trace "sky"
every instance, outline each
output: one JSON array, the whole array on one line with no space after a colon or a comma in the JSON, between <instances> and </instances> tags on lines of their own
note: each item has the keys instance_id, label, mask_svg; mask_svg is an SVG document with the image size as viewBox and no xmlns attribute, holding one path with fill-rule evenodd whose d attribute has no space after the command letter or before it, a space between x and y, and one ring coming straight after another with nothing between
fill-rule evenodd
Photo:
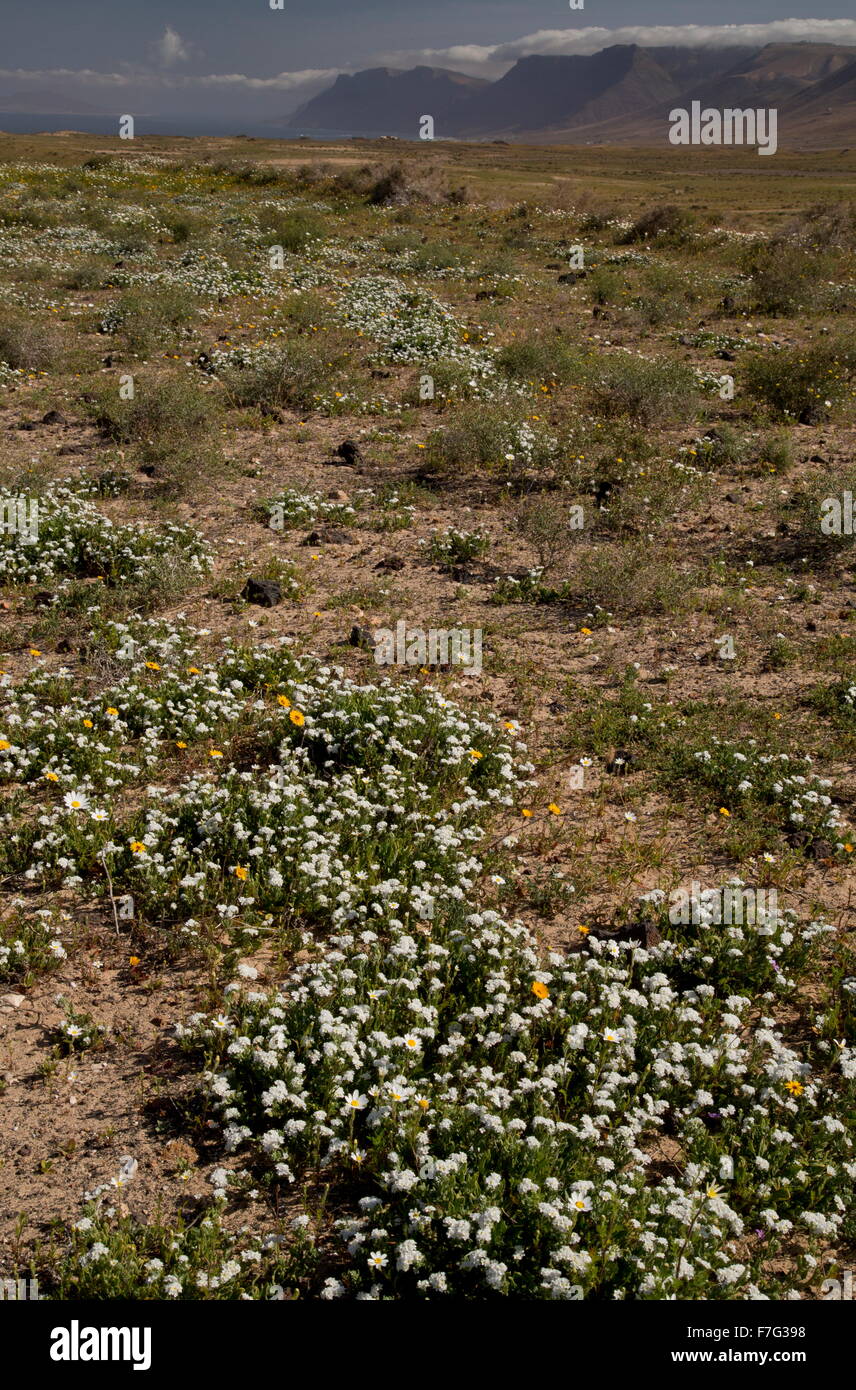
<instances>
[{"instance_id":1,"label":"sky","mask_svg":"<svg viewBox=\"0 0 856 1390\"><path fill-rule=\"evenodd\" d=\"M158 113L286 114L334 80L337 73L384 65L406 67L425 62L495 79L527 53L590 53L614 43L758 43L801 39L856 44L856 17L848 18L845 0L785 0L745 0L584 0L583 9L571 9L572 0L310 0L147 0L141 5L107 0L42 0L26 5L17 0L0 0L0 110L20 108L21 92L35 110L41 95L64 96L71 104L40 109L72 110L76 100L95 110Z\"/></svg>"}]
</instances>

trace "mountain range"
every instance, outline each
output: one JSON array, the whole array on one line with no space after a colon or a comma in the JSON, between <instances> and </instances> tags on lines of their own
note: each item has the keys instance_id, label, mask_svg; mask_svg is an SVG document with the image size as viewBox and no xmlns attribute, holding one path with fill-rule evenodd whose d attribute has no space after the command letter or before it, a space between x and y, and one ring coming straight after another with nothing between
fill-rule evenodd
<instances>
[{"instance_id":1,"label":"mountain range","mask_svg":"<svg viewBox=\"0 0 856 1390\"><path fill-rule=\"evenodd\" d=\"M696 101L713 108L777 108L780 147L823 148L856 141L856 48L832 44L782 43L756 48L611 46L591 55L521 57L500 79L491 82L446 69L421 66L410 69L376 68L337 77L333 85L301 106L285 123L299 133L333 129L355 135L390 135L417 139L423 115L433 116L435 138L520 141L525 143L658 144L667 140L669 111Z\"/></svg>"}]
</instances>

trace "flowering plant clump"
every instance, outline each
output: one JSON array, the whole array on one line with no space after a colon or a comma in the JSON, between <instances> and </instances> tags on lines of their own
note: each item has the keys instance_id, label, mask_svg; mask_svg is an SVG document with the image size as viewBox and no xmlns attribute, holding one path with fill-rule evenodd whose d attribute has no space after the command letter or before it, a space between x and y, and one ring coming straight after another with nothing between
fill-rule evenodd
<instances>
[{"instance_id":1,"label":"flowering plant clump","mask_svg":"<svg viewBox=\"0 0 856 1390\"><path fill-rule=\"evenodd\" d=\"M313 1252L297 1228L292 1235L287 1252L282 1249L282 1236L256 1236L246 1231L227 1231L217 1207L192 1224L138 1223L108 1204L100 1193L71 1228L71 1247L64 1255L55 1274L56 1297L63 1299L112 1298L142 1300L281 1300L295 1295L297 1282L313 1264ZM120 1178L114 1186L124 1185Z\"/></svg>"},{"instance_id":2,"label":"flowering plant clump","mask_svg":"<svg viewBox=\"0 0 856 1390\"><path fill-rule=\"evenodd\" d=\"M261 504L262 513L272 529L288 529L313 522L319 518L340 526L353 525L357 515L357 507L330 500L319 493L307 493L294 488L285 488L273 498Z\"/></svg>"},{"instance_id":3,"label":"flowering plant clump","mask_svg":"<svg viewBox=\"0 0 856 1390\"><path fill-rule=\"evenodd\" d=\"M0 919L0 982L22 982L27 985L38 976L56 968L67 954L61 940L62 928L53 911L47 908L28 910L22 898L12 902L12 915Z\"/></svg>"},{"instance_id":4,"label":"flowering plant clump","mask_svg":"<svg viewBox=\"0 0 856 1390\"><path fill-rule=\"evenodd\" d=\"M200 535L190 526L167 522L156 529L116 524L74 488L58 483L27 503L38 508L38 545L31 542L23 531L0 530L0 584L22 584L44 582L59 577L99 577L112 582L132 582L144 579L154 566L166 559L186 569L191 577L202 577L211 567L210 551ZM1 488L0 502L21 506L21 495L10 488Z\"/></svg>"},{"instance_id":5,"label":"flowering plant clump","mask_svg":"<svg viewBox=\"0 0 856 1390\"><path fill-rule=\"evenodd\" d=\"M426 910L431 892L468 889L479 867L464 849L481 838L478 822L487 806L508 804L516 781L511 752L490 722L462 712L436 692L407 687L354 685L338 671L297 662L284 644L227 650L216 663L187 664L190 636L161 623L107 626L104 633L116 659L130 662L129 677L93 697L74 694L70 672L36 672L17 687L5 676L0 691L6 700L6 734L0 741L0 776L37 796L40 812L21 826L18 806L2 817L9 832L1 855L4 866L27 881L78 884L83 871L126 884L154 909L180 901L196 913L207 904L231 919L243 908L269 910L300 902L307 914L348 921L349 911L370 918L401 897L402 913ZM116 795L123 785L153 775L162 761L201 745L206 766L175 793L152 787L135 817L128 817ZM251 719L254 766L240 771L220 746L239 731ZM428 781L418 771L425 749L439 762ZM376 837L371 849L365 842L364 824L372 823Z\"/></svg>"},{"instance_id":6,"label":"flowering plant clump","mask_svg":"<svg viewBox=\"0 0 856 1390\"><path fill-rule=\"evenodd\" d=\"M856 1062L846 1045L831 1055L792 1048L762 1010L775 994L726 993L714 960L669 940L650 950L587 936L580 954L542 959L529 932L489 911L471 912L459 901L422 929L387 915L338 933L323 958L299 967L278 993L237 992L217 1019L196 1015L179 1032L188 1048L206 1054L208 1095L221 1113L227 1149L251 1149L273 1184L293 1184L311 1166L358 1187L354 1213L339 1223L347 1269L326 1296L520 1296L542 1298L764 1297L777 1285L764 1264L790 1233L833 1235L846 1211L841 1195L855 1171L851 1140L840 1117ZM675 1135L686 1156L681 1176L650 1185L651 1158L663 1130ZM824 929L776 930L781 959L813 949ZM716 1180L725 1156L735 1165L732 1182Z\"/></svg>"},{"instance_id":7,"label":"flowering plant clump","mask_svg":"<svg viewBox=\"0 0 856 1390\"><path fill-rule=\"evenodd\" d=\"M755 806L772 810L786 829L801 833L809 844L825 838L839 845L846 839L846 828L839 809L827 792L832 783L811 773L812 759L807 755L762 753L756 741L751 739L739 746L731 742L712 739L709 747L693 753L695 778L713 789L727 811L733 805L750 809Z\"/></svg>"},{"instance_id":8,"label":"flowering plant clump","mask_svg":"<svg viewBox=\"0 0 856 1390\"><path fill-rule=\"evenodd\" d=\"M496 578L489 600L496 604L529 603L540 604L557 602L564 598L569 590L569 585L565 583L557 587L546 584L543 580L543 568L534 567L521 576L506 575Z\"/></svg>"},{"instance_id":9,"label":"flowering plant clump","mask_svg":"<svg viewBox=\"0 0 856 1390\"><path fill-rule=\"evenodd\" d=\"M487 552L490 546L490 538L481 532L467 532L454 527L447 527L445 531L436 534L427 544L427 552L430 558L444 567L454 566L478 558Z\"/></svg>"},{"instance_id":10,"label":"flowering plant clump","mask_svg":"<svg viewBox=\"0 0 856 1390\"><path fill-rule=\"evenodd\" d=\"M467 340L468 335L445 305L425 291L409 288L400 280L378 276L366 276L355 281L348 288L340 303L340 314L346 326L371 338L382 346L385 361L421 364L435 361L456 362L466 367L476 376L493 376L495 369L491 355L472 347Z\"/></svg>"}]
</instances>

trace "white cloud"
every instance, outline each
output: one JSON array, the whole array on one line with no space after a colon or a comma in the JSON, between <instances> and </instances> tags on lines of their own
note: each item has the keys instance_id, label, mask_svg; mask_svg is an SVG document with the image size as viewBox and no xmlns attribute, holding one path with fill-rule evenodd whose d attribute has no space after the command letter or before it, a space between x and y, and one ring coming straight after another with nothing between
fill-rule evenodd
<instances>
[{"instance_id":1,"label":"white cloud","mask_svg":"<svg viewBox=\"0 0 856 1390\"><path fill-rule=\"evenodd\" d=\"M590 54L614 44L637 43L644 46L761 46L767 43L808 41L856 45L856 20L787 19L764 24L651 26L627 26L615 29L596 27L539 31L507 43L491 45L459 45L446 48L401 51L379 55L362 63L361 67L384 65L407 67L427 63L490 78L501 76L518 58L535 54ZM132 67L119 72L65 69L33 70L0 70L0 77L20 82L61 81L64 89L82 97L126 91L130 100L157 101L158 93L183 93L186 109L205 110L206 94L219 89L223 101L228 97L235 112L244 109L240 99L246 94L249 106L282 93L285 104L274 108L284 113L333 82L340 71L353 72L356 67L299 70L262 78L236 73L191 75L163 70L192 56L192 47L168 25L157 47L162 71Z\"/></svg>"},{"instance_id":2,"label":"white cloud","mask_svg":"<svg viewBox=\"0 0 856 1390\"><path fill-rule=\"evenodd\" d=\"M154 89L176 89L189 90L213 87L244 88L248 91L278 91L289 92L307 86L334 81L340 69L313 69L282 73L270 78L255 78L242 74L215 74L199 76L154 74L141 71L118 73L58 68L42 70L20 69L0 69L0 79L34 82L59 79L69 84L73 83L110 88L136 87Z\"/></svg>"},{"instance_id":3,"label":"white cloud","mask_svg":"<svg viewBox=\"0 0 856 1390\"><path fill-rule=\"evenodd\" d=\"M638 44L642 46L762 46L769 43L814 42L856 45L856 20L844 19L821 20L792 18L762 24L700 25L634 25L617 28L589 27L561 30L540 30L510 42L492 45L457 45L446 48L396 51L381 55L376 61L385 65L403 67L424 64L447 67L486 77L501 76L518 58L534 55L589 55L615 44Z\"/></svg>"},{"instance_id":4,"label":"white cloud","mask_svg":"<svg viewBox=\"0 0 856 1390\"><path fill-rule=\"evenodd\" d=\"M189 48L181 37L171 26L167 25L161 38L154 47L159 60L164 66L169 67L178 62L187 61L190 56Z\"/></svg>"}]
</instances>

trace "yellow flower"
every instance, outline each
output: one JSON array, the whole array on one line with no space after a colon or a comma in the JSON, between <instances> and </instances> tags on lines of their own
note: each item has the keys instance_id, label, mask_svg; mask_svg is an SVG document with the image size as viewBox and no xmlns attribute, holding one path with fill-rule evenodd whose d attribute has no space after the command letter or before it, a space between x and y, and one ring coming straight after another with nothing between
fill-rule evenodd
<instances>
[{"instance_id":1,"label":"yellow flower","mask_svg":"<svg viewBox=\"0 0 856 1390\"><path fill-rule=\"evenodd\" d=\"M39 649L31 648L28 653L32 656L39 656L42 654Z\"/></svg>"},{"instance_id":2,"label":"yellow flower","mask_svg":"<svg viewBox=\"0 0 856 1390\"><path fill-rule=\"evenodd\" d=\"M248 877L248 869L242 866L237 866L234 871L236 877L243 881L245 881Z\"/></svg>"},{"instance_id":3,"label":"yellow flower","mask_svg":"<svg viewBox=\"0 0 856 1390\"><path fill-rule=\"evenodd\" d=\"M93 721L89 719L84 719L83 722L84 727L89 728L93 728Z\"/></svg>"},{"instance_id":4,"label":"yellow flower","mask_svg":"<svg viewBox=\"0 0 856 1390\"><path fill-rule=\"evenodd\" d=\"M730 817L731 813L727 808L721 807L719 810L719 814L725 817Z\"/></svg>"},{"instance_id":5,"label":"yellow flower","mask_svg":"<svg viewBox=\"0 0 856 1390\"><path fill-rule=\"evenodd\" d=\"M584 627L580 629L580 635L592 635L592 630L587 628L588 627Z\"/></svg>"},{"instance_id":6,"label":"yellow flower","mask_svg":"<svg viewBox=\"0 0 856 1390\"><path fill-rule=\"evenodd\" d=\"M288 698L284 695L277 695L277 701L280 706L286 709L291 709L291 703Z\"/></svg>"},{"instance_id":7,"label":"yellow flower","mask_svg":"<svg viewBox=\"0 0 856 1390\"><path fill-rule=\"evenodd\" d=\"M791 1080L785 1083L785 1088L791 1095L796 1097L801 1095L804 1089L803 1085L797 1080Z\"/></svg>"},{"instance_id":8,"label":"yellow flower","mask_svg":"<svg viewBox=\"0 0 856 1390\"><path fill-rule=\"evenodd\" d=\"M192 667L187 668L187 673L194 675L201 674L200 668Z\"/></svg>"},{"instance_id":9,"label":"yellow flower","mask_svg":"<svg viewBox=\"0 0 856 1390\"><path fill-rule=\"evenodd\" d=\"M531 992L539 999L544 999L549 997L549 990L541 981L535 981L531 987Z\"/></svg>"},{"instance_id":10,"label":"yellow flower","mask_svg":"<svg viewBox=\"0 0 856 1390\"><path fill-rule=\"evenodd\" d=\"M711 1184L711 1186L707 1188L706 1193L707 1198L713 1200L721 1195L721 1189L716 1186L716 1184Z\"/></svg>"},{"instance_id":11,"label":"yellow flower","mask_svg":"<svg viewBox=\"0 0 856 1390\"><path fill-rule=\"evenodd\" d=\"M298 709L291 709L289 716L290 721L298 727L302 727L305 723L304 715Z\"/></svg>"},{"instance_id":12,"label":"yellow flower","mask_svg":"<svg viewBox=\"0 0 856 1390\"><path fill-rule=\"evenodd\" d=\"M522 816L526 818L531 818L533 814L532 810L527 808L523 808L521 812Z\"/></svg>"},{"instance_id":13,"label":"yellow flower","mask_svg":"<svg viewBox=\"0 0 856 1390\"><path fill-rule=\"evenodd\" d=\"M111 717L118 717L118 709L109 706L106 710L106 714Z\"/></svg>"},{"instance_id":14,"label":"yellow flower","mask_svg":"<svg viewBox=\"0 0 856 1390\"><path fill-rule=\"evenodd\" d=\"M158 663L152 662L150 661L145 663L146 668L154 671L158 671L161 669Z\"/></svg>"},{"instance_id":15,"label":"yellow flower","mask_svg":"<svg viewBox=\"0 0 856 1390\"><path fill-rule=\"evenodd\" d=\"M579 925L577 929L581 934L586 935L590 934L590 928L585 925Z\"/></svg>"},{"instance_id":16,"label":"yellow flower","mask_svg":"<svg viewBox=\"0 0 856 1390\"><path fill-rule=\"evenodd\" d=\"M561 808L555 803L549 803L548 810L555 815L559 815L563 814Z\"/></svg>"},{"instance_id":17,"label":"yellow flower","mask_svg":"<svg viewBox=\"0 0 856 1390\"><path fill-rule=\"evenodd\" d=\"M59 778L56 773L48 770L45 774L46 779L54 782L58 782Z\"/></svg>"},{"instance_id":18,"label":"yellow flower","mask_svg":"<svg viewBox=\"0 0 856 1390\"><path fill-rule=\"evenodd\" d=\"M209 752L209 756L213 758L223 758L223 755L222 751L215 749L210 749Z\"/></svg>"},{"instance_id":19,"label":"yellow flower","mask_svg":"<svg viewBox=\"0 0 856 1390\"><path fill-rule=\"evenodd\" d=\"M129 959L129 965L134 968L140 964L140 958L136 956L131 956Z\"/></svg>"},{"instance_id":20,"label":"yellow flower","mask_svg":"<svg viewBox=\"0 0 856 1390\"><path fill-rule=\"evenodd\" d=\"M473 761L477 761L482 759L484 755L480 752L476 750L470 750L469 756Z\"/></svg>"},{"instance_id":21,"label":"yellow flower","mask_svg":"<svg viewBox=\"0 0 856 1390\"><path fill-rule=\"evenodd\" d=\"M8 740L4 739L0 739L0 751L5 751L11 748L11 744Z\"/></svg>"},{"instance_id":22,"label":"yellow flower","mask_svg":"<svg viewBox=\"0 0 856 1390\"><path fill-rule=\"evenodd\" d=\"M844 850L848 853L852 853L855 847L850 843L844 843Z\"/></svg>"},{"instance_id":23,"label":"yellow flower","mask_svg":"<svg viewBox=\"0 0 856 1390\"><path fill-rule=\"evenodd\" d=\"M140 841L135 840L130 842L130 846L131 852L135 854L140 853L146 853L146 846Z\"/></svg>"},{"instance_id":24,"label":"yellow flower","mask_svg":"<svg viewBox=\"0 0 856 1390\"><path fill-rule=\"evenodd\" d=\"M188 745L183 741L176 741L176 747L180 749L186 749Z\"/></svg>"}]
</instances>

